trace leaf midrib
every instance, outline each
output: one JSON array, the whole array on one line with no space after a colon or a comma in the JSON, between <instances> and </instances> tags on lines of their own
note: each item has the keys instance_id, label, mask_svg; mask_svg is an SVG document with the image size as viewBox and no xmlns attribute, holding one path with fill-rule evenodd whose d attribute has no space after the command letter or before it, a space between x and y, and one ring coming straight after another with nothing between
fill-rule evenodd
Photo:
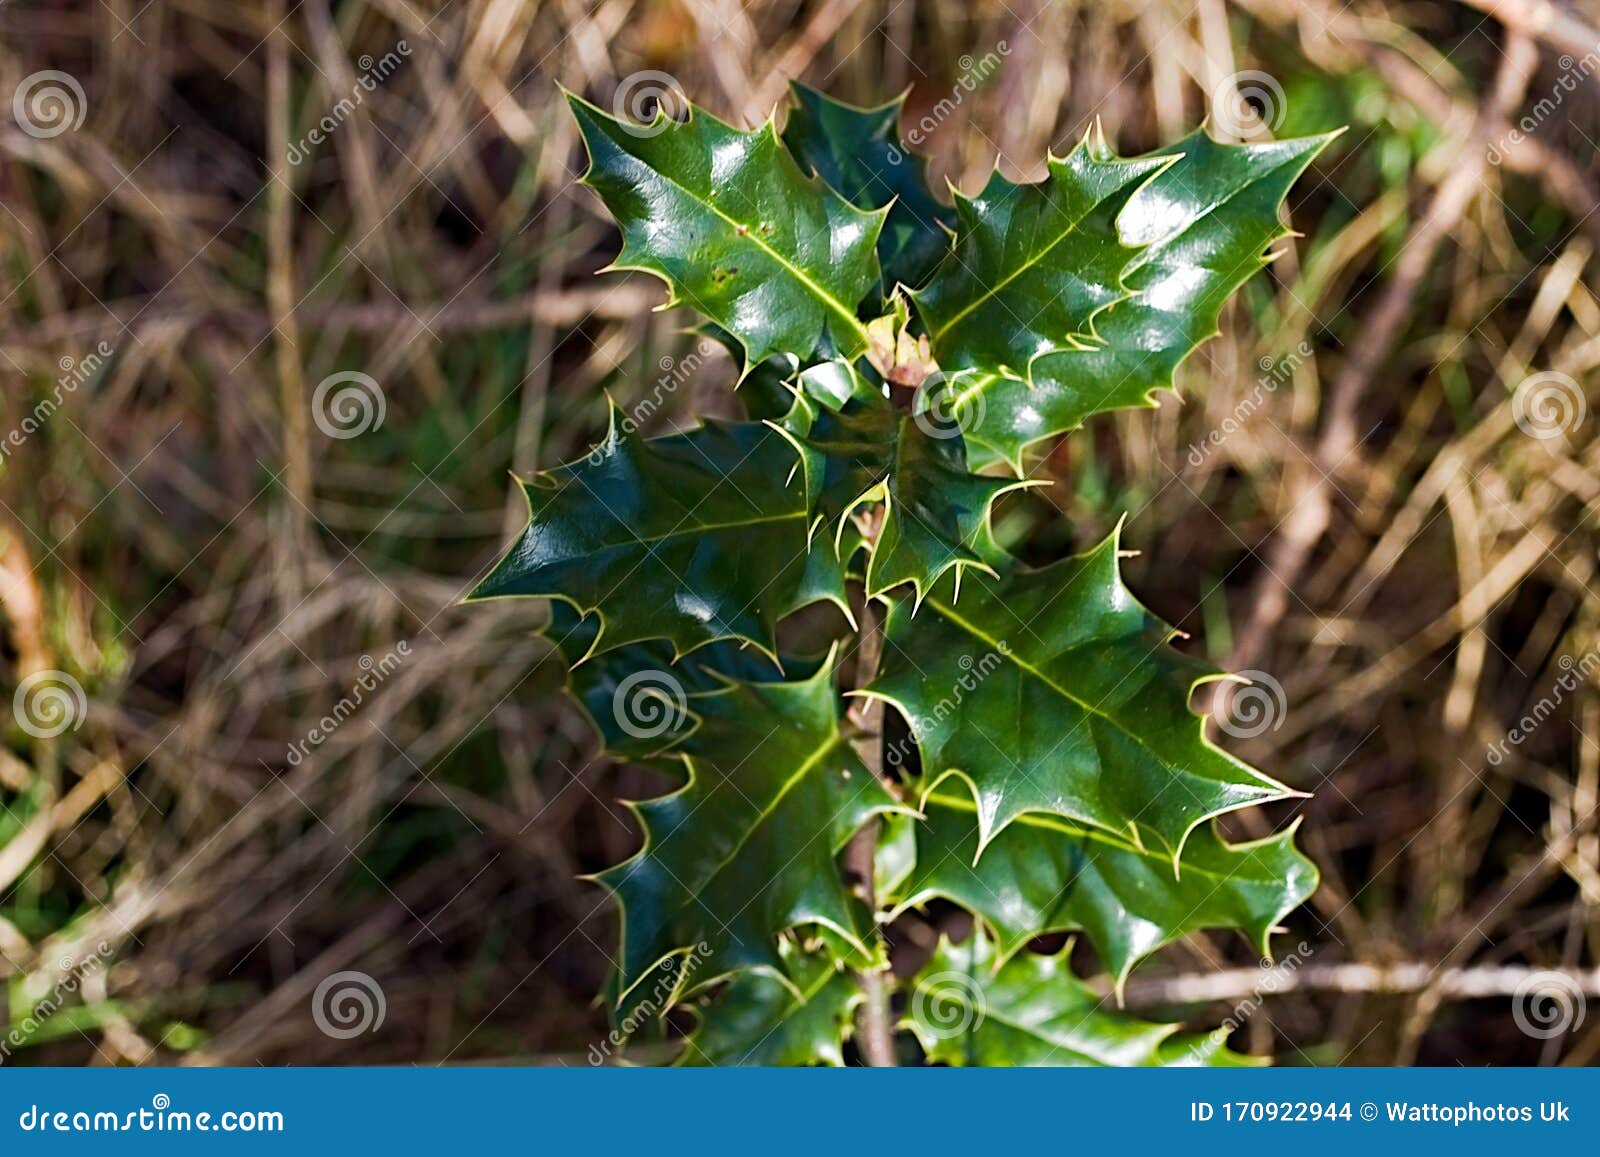
<instances>
[{"instance_id":1,"label":"leaf midrib","mask_svg":"<svg viewBox=\"0 0 1600 1157\"><path fill-rule=\"evenodd\" d=\"M1103 197L1094 202L1081 214L1064 226L1057 237L1042 249L1036 251L1012 273L1006 276L993 286L986 289L985 293L967 305L932 334L932 340L939 340L952 328L985 302L994 298L1008 285L1034 266L1038 265L1046 256L1069 237L1103 199ZM1122 246L1131 254L1138 251L1131 246Z\"/></svg>"},{"instance_id":2,"label":"leaf midrib","mask_svg":"<svg viewBox=\"0 0 1600 1157\"><path fill-rule=\"evenodd\" d=\"M717 523L697 524L687 529L675 529L660 534L647 536L633 536L631 540L611 543L578 553L547 560L542 565L568 562L591 558L598 552L625 549L636 546L648 547L656 543L689 536L697 536L749 526L771 525L787 521L807 519L808 512L803 510L751 519Z\"/></svg>"},{"instance_id":3,"label":"leaf midrib","mask_svg":"<svg viewBox=\"0 0 1600 1157\"><path fill-rule=\"evenodd\" d=\"M1214 779L1177 767L1148 745L1142 737L1124 725L1112 715L1080 699L1032 664L1024 660L1009 645L1002 650L1002 642L986 634L975 625L958 615L954 609L929 596L926 601L948 619L1001 654L1006 660L1013 663L1089 715L1100 718L1143 750L1162 767L1175 776L1211 783L1227 783L1242 790L1256 790L1267 796L1272 792L1265 784L1258 785L1242 784Z\"/></svg>"},{"instance_id":4,"label":"leaf midrib","mask_svg":"<svg viewBox=\"0 0 1600 1157\"><path fill-rule=\"evenodd\" d=\"M815 281L803 270L758 237L755 225L735 219L670 175L658 169L646 166L663 181L677 189L687 198L733 228L736 243L742 240L768 255L845 321L863 346L869 344L867 330L856 317L853 311Z\"/></svg>"},{"instance_id":5,"label":"leaf midrib","mask_svg":"<svg viewBox=\"0 0 1600 1157\"><path fill-rule=\"evenodd\" d=\"M790 792L828 755L844 742L842 735L835 731L804 760L751 822L737 843L729 852L700 882L699 888L708 887L739 855L755 834L772 816ZM692 767L695 761L692 755L688 759Z\"/></svg>"}]
</instances>

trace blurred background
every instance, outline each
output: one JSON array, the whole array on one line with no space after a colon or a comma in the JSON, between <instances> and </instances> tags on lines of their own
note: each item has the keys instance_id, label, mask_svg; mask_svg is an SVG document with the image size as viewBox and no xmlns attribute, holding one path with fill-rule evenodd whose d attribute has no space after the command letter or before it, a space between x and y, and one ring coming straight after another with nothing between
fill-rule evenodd
<instances>
[{"instance_id":1,"label":"blurred background","mask_svg":"<svg viewBox=\"0 0 1600 1157\"><path fill-rule=\"evenodd\" d=\"M0 650L0 1025L0 1063L587 1063L608 1025L595 1003L617 935L610 901L578 876L625 858L638 838L618 799L656 784L601 760L542 639L540 604L456 605L524 516L507 476L579 456L604 429L607 390L655 433L739 410L725 357L697 352L650 277L594 274L619 243L596 197L575 184L583 158L557 85L628 112L676 90L739 124L767 117L792 76L864 105L909 92L905 121L940 179L973 192L992 167L1029 179L1097 119L1124 153L1171 141L1206 116L1220 138L1262 139L1350 126L1299 185L1286 212L1299 235L1241 295L1157 410L1099 419L1032 467L1056 485L1009 498L999 514L1005 541L1037 560L1097 541L1127 511L1130 585L1201 654L1251 674L1259 693L1220 740L1313 799L1229 830L1238 839L1303 813L1302 841L1325 882L1277 943L1304 960L1269 984L1239 937L1193 936L1145 966L1129 996L1141 1011L1208 1028L1238 1012L1235 1046L1293 1064L1590 1064L1600 1053L1600 946L1600 597L1597 564L1600 172L1600 3L1333 0L455 0L10 0L0 7ZM354 979L357 1017L329 1020L325 998Z\"/></svg>"}]
</instances>

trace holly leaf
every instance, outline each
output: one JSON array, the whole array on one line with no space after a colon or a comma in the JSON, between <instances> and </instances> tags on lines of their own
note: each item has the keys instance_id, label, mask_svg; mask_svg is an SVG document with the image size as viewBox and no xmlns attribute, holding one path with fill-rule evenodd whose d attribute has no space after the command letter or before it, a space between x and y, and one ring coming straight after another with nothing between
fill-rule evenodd
<instances>
[{"instance_id":1,"label":"holly leaf","mask_svg":"<svg viewBox=\"0 0 1600 1157\"><path fill-rule=\"evenodd\" d=\"M928 184L926 159L913 153L900 141L897 130L905 96L874 108L859 108L833 99L801 83L791 81L794 104L781 137L803 168L813 171L844 198L861 209L889 209L876 246L887 297L897 283L912 287L921 285L947 251L956 222L954 210L936 199Z\"/></svg>"},{"instance_id":2,"label":"holly leaf","mask_svg":"<svg viewBox=\"0 0 1600 1157\"><path fill-rule=\"evenodd\" d=\"M860 761L840 729L831 657L809 680L781 683L737 683L687 699L698 724L672 749L688 772L682 790L631 806L645 833L644 847L633 858L595 877L617 896L622 910L619 995L623 997L663 959L696 951L686 993L743 969L760 969L781 980L785 975L777 941L780 932L802 925L822 925L865 960L870 917L847 893L835 857L854 833L875 814L904 810Z\"/></svg>"},{"instance_id":3,"label":"holly leaf","mask_svg":"<svg viewBox=\"0 0 1600 1157\"><path fill-rule=\"evenodd\" d=\"M1102 144L1087 139L1063 158L1048 157L1048 177L1038 184L1016 184L996 171L982 192L971 199L956 193L958 224L955 245L924 288L911 294L942 371L974 370L1027 383L1038 358L1066 349L1078 349L1092 337L1094 316L1130 294L1122 279L1131 254L1118 235L1114 219L1135 186L1172 162L1170 157L1121 159Z\"/></svg>"},{"instance_id":4,"label":"holly leaf","mask_svg":"<svg viewBox=\"0 0 1600 1157\"><path fill-rule=\"evenodd\" d=\"M1115 409L1155 406L1154 391L1172 387L1177 367L1201 344L1219 332L1220 311L1229 297L1269 261L1268 248L1289 232L1280 224L1279 209L1292 184L1336 134L1257 144L1218 144L1201 131L1140 160L1167 164L1128 197L1116 217L1116 237L1129 248L1122 277L1128 296L1094 318L1094 336L1075 347L1046 351L1031 362L1027 380L992 372L963 383L951 406L972 444L978 464L1004 459L1020 474L1024 449L1034 442L1076 429L1090 416Z\"/></svg>"},{"instance_id":5,"label":"holly leaf","mask_svg":"<svg viewBox=\"0 0 1600 1157\"><path fill-rule=\"evenodd\" d=\"M641 270L662 278L671 294L667 307L684 300L733 336L743 347L747 367L781 353L807 358L819 351L853 357L866 348L866 331L856 315L857 306L879 286L879 268L875 249L885 212L858 210L814 176L807 176L782 144L772 121L753 131L741 131L694 107L681 123L660 110L649 126L623 122L572 94L568 97L591 161L583 180L600 195L620 226L624 246L611 268Z\"/></svg>"},{"instance_id":6,"label":"holly leaf","mask_svg":"<svg viewBox=\"0 0 1600 1157\"><path fill-rule=\"evenodd\" d=\"M787 614L814 601L832 601L848 612L842 571L832 550L810 550L815 484L787 436L766 425L710 423L694 430L647 441L624 431L614 412L609 435L587 458L546 472L521 484L529 506L529 526L468 598L532 596L558 598L600 622L589 653L649 639L665 639L679 655L720 639L742 639L775 655L774 626Z\"/></svg>"},{"instance_id":7,"label":"holly leaf","mask_svg":"<svg viewBox=\"0 0 1600 1157\"><path fill-rule=\"evenodd\" d=\"M753 682L809 678L820 667L822 660L783 655L779 660L758 648L728 640L711 643L685 655L675 655L671 644L663 640L647 640L591 655L601 626L597 615L580 616L569 604L555 601L544 633L557 647L569 665L568 688L595 727L607 752L640 761L667 751L692 728L694 720L688 709L688 695L719 690L731 680Z\"/></svg>"},{"instance_id":8,"label":"holly leaf","mask_svg":"<svg viewBox=\"0 0 1600 1157\"><path fill-rule=\"evenodd\" d=\"M1221 676L1166 645L1174 632L1141 606L1120 580L1115 534L1090 551L1036 571L1018 567L999 579L973 574L956 602L953 580L941 580L916 612L911 600L899 600L889 611L884 665L880 677L864 692L891 702L905 716L922 755L925 795L952 775L967 784L976 803L980 854L1006 826L1027 812L1049 814L1112 833L1142 848L1161 848L1175 871L1185 842L1196 828L1215 815L1296 794L1213 745L1187 704L1194 686Z\"/></svg>"},{"instance_id":9,"label":"holly leaf","mask_svg":"<svg viewBox=\"0 0 1600 1157\"><path fill-rule=\"evenodd\" d=\"M821 478L819 504L824 524L841 531L856 508L879 501L884 504L883 522L865 576L869 598L902 584L910 584L918 600L945 573L970 568L991 574L1005 555L993 538L990 517L993 502L1009 491L1042 483L981 476L968 471L959 430L940 427L924 418L900 415L882 397L855 395L837 411L800 400L783 425L813 458L812 473Z\"/></svg>"},{"instance_id":10,"label":"holly leaf","mask_svg":"<svg viewBox=\"0 0 1600 1157\"><path fill-rule=\"evenodd\" d=\"M995 576L994 565L1005 557L993 536L990 517L994 501L1010 491L1047 483L980 476L967 470L965 446L958 432L914 417L900 419L893 457L884 488L885 518L866 574L867 595L874 598L902 584L911 584L916 602L946 574L952 572L957 587L964 568Z\"/></svg>"},{"instance_id":11,"label":"holly leaf","mask_svg":"<svg viewBox=\"0 0 1600 1157\"><path fill-rule=\"evenodd\" d=\"M930 1061L956 1066L1084 1066L1147 1067L1168 1064L1205 1064L1229 1067L1252 1062L1228 1051L1214 1034L1178 1036L1179 1025L1145 1022L1109 1009L1106 1001L1073 975L1069 963L1070 945L1054 956L1021 953L1002 963L997 949L980 930L961 945L944 940L914 981L905 1026L915 1032Z\"/></svg>"},{"instance_id":12,"label":"holly leaf","mask_svg":"<svg viewBox=\"0 0 1600 1157\"><path fill-rule=\"evenodd\" d=\"M850 1037L855 1010L864 998L852 975L825 951L808 952L786 936L779 944L784 979L765 972L748 971L735 976L704 1010L677 1063L686 1066L843 1066L842 1042Z\"/></svg>"},{"instance_id":13,"label":"holly leaf","mask_svg":"<svg viewBox=\"0 0 1600 1157\"><path fill-rule=\"evenodd\" d=\"M1053 816L1026 814L1004 829L979 856L976 811L970 797L936 790L922 801L923 822L915 824L915 867L903 885L894 915L937 898L949 900L984 918L992 932L1001 964L1035 937L1051 931L1085 931L1121 992L1131 970L1152 951L1203 928L1238 928L1267 956L1271 931L1316 889L1318 874L1314 864L1293 846L1294 827L1262 840L1234 845L1224 841L1210 824L1196 830L1184 848L1180 872L1175 875L1170 859L1105 832L1068 823Z\"/></svg>"}]
</instances>

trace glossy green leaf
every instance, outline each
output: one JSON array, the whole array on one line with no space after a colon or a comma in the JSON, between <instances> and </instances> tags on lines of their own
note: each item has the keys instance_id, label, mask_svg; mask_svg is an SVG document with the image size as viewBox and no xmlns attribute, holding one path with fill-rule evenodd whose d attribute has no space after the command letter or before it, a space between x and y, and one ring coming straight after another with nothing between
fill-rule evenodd
<instances>
[{"instance_id":1,"label":"glossy green leaf","mask_svg":"<svg viewBox=\"0 0 1600 1157\"><path fill-rule=\"evenodd\" d=\"M825 524L840 528L853 510L866 503L884 502L883 523L866 572L867 591L872 598L902 584L910 584L918 599L945 573L970 568L990 573L1005 556L993 538L989 515L994 501L1006 492L1035 483L981 476L967 470L960 434L898 413L882 399L856 397L838 411L799 403L783 425L813 457L812 474L821 478L819 505Z\"/></svg>"},{"instance_id":2,"label":"glossy green leaf","mask_svg":"<svg viewBox=\"0 0 1600 1157\"><path fill-rule=\"evenodd\" d=\"M744 972L733 978L700 1014L697 1029L687 1039L678 1063L687 1066L843 1066L842 1043L850 1037L854 1013L863 996L852 975L825 951L807 952L787 937L778 944L783 970L782 978L767 972Z\"/></svg>"},{"instance_id":3,"label":"glossy green leaf","mask_svg":"<svg viewBox=\"0 0 1600 1157\"><path fill-rule=\"evenodd\" d=\"M1016 569L1000 579L969 575L957 603L952 581L941 581L915 613L910 599L895 604L888 617L884 667L869 692L890 701L906 717L922 754L926 792L951 775L967 783L977 804L980 846L986 846L1017 817L1029 812L1053 814L1165 852L1174 867L1189 833L1214 815L1294 794L1212 744L1188 704L1192 688L1215 673L1166 645L1173 632L1138 603L1119 578L1116 535L1087 553L1039 570Z\"/></svg>"},{"instance_id":4,"label":"glossy green leaf","mask_svg":"<svg viewBox=\"0 0 1600 1157\"><path fill-rule=\"evenodd\" d=\"M1205 1064L1228 1067L1252 1062L1228 1051L1214 1036L1178 1036L1178 1025L1144 1022L1115 1011L1108 997L1101 997L1071 973L1068 947L1053 957L1023 952L1002 963L996 947L979 931L960 945L944 940L914 982L905 1025L917 1035L930 1061L955 1066L1084 1066L1147 1067L1168 1064Z\"/></svg>"},{"instance_id":5,"label":"glossy green leaf","mask_svg":"<svg viewBox=\"0 0 1600 1157\"><path fill-rule=\"evenodd\" d=\"M848 895L834 856L869 818L901 807L859 760L839 728L839 705L830 662L807 681L763 684L738 683L687 699L698 725L672 749L688 770L688 781L683 790L632 806L645 832L645 847L634 857L596 877L619 898L623 916L619 991L624 995L660 961L704 944L684 985L688 992L740 969L758 968L783 976L777 941L780 932L803 924L827 927L864 956L868 919Z\"/></svg>"},{"instance_id":6,"label":"glossy green leaf","mask_svg":"<svg viewBox=\"0 0 1600 1157\"><path fill-rule=\"evenodd\" d=\"M767 425L713 423L688 432L647 441L626 433L614 419L609 436L588 458L549 471L522 485L530 510L530 525L470 597L537 596L559 598L601 622L593 647L598 650L659 637L681 653L721 639L742 639L773 652L775 623L799 607L824 599L846 607L842 572L831 549L811 550L814 482L790 440Z\"/></svg>"},{"instance_id":7,"label":"glossy green leaf","mask_svg":"<svg viewBox=\"0 0 1600 1157\"><path fill-rule=\"evenodd\" d=\"M809 678L821 666L821 659L802 659L786 655L777 660L758 648L729 640L711 643L685 655L676 655L670 642L650 640L591 654L600 629L598 615L580 616L566 602L554 601L544 635L557 645L569 666L568 687L598 731L606 751L627 758L644 759L669 749L693 727L687 696L722 689L729 680L754 682Z\"/></svg>"},{"instance_id":8,"label":"glossy green leaf","mask_svg":"<svg viewBox=\"0 0 1600 1157\"><path fill-rule=\"evenodd\" d=\"M1122 277L1132 255L1117 233L1115 215L1138 184L1172 161L1164 157L1125 160L1086 140L1063 158L1049 158L1047 179L1037 184L1016 184L996 171L977 197L957 196L958 227L955 245L924 288L911 294L943 371L974 370L1028 382L1036 360L1064 349L1078 349L1092 337L1094 316L1129 295Z\"/></svg>"},{"instance_id":9,"label":"glossy green leaf","mask_svg":"<svg viewBox=\"0 0 1600 1157\"><path fill-rule=\"evenodd\" d=\"M982 917L993 931L1001 958L1009 958L1033 938L1048 931L1085 931L1120 989L1136 963L1166 944L1203 928L1239 928L1265 956L1271 931L1316 889L1317 868L1293 847L1294 828L1256 842L1230 846L1207 824L1196 830L1185 846L1179 874L1170 859L1111 834L1040 814L1024 815L1004 829L979 856L976 809L970 798L945 785L922 801L925 821L915 824L915 867L901 887L899 912L937 897L954 902Z\"/></svg>"},{"instance_id":10,"label":"glossy green leaf","mask_svg":"<svg viewBox=\"0 0 1600 1157\"><path fill-rule=\"evenodd\" d=\"M878 290L879 269L875 248L885 212L858 210L814 176L808 177L780 141L773 122L749 132L738 130L695 108L682 123L660 113L647 127L620 121L573 95L569 100L591 159L584 181L598 192L620 225L624 246L612 268L643 270L663 278L672 294L670 303L686 302L738 339L749 366L782 352L804 358L823 351L853 357L866 347L865 329L857 317L857 305Z\"/></svg>"},{"instance_id":11,"label":"glossy green leaf","mask_svg":"<svg viewBox=\"0 0 1600 1157\"><path fill-rule=\"evenodd\" d=\"M911 287L920 286L949 248L956 217L952 208L938 201L928 185L926 160L910 151L898 138L898 124L905 97L874 108L860 108L835 100L801 83L790 83L795 102L783 132L783 141L805 169L812 171L859 209L889 209L877 246L886 297L898 283Z\"/></svg>"},{"instance_id":12,"label":"glossy green leaf","mask_svg":"<svg viewBox=\"0 0 1600 1157\"><path fill-rule=\"evenodd\" d=\"M1267 263L1271 244L1286 235L1278 210L1293 183L1335 134L1259 144L1227 145L1213 141L1201 131L1142 160L1177 159L1130 195L1116 219L1117 235L1129 249L1124 281L1132 295L1094 318L1094 337L1077 348L1047 353L1034 360L1026 383L1001 374L984 374L964 383L953 408L982 461L1003 459L1020 472L1023 452L1031 443L1075 429L1094 414L1121 408L1154 406L1153 391L1171 387L1179 363L1217 331L1220 312L1228 298Z\"/></svg>"}]
</instances>

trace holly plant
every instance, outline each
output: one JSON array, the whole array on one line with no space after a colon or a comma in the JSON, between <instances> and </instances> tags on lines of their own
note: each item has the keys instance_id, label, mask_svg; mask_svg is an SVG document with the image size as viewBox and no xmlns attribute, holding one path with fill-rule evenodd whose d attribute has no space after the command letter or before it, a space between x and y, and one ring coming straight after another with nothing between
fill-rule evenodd
<instances>
[{"instance_id":1,"label":"holly plant","mask_svg":"<svg viewBox=\"0 0 1600 1157\"><path fill-rule=\"evenodd\" d=\"M612 268L654 273L735 358L746 417L645 439L619 410L591 455L522 482L530 524L471 596L554 599L548 631L609 754L668 776L665 794L633 804L643 847L597 877L620 905L620 944L606 1001L623 1040L686 1064L1244 1064L1219 1032L1193 1036L1120 1010L1127 975L1152 952L1198 929L1239 928L1264 953L1274 927L1316 888L1317 872L1286 832L1248 844L1229 844L1213 827L1217 816L1297 794L1213 744L1189 702L1197 684L1224 677L1169 645L1173 635L1122 583L1117 535L1046 567L1023 565L996 540L995 502L1023 486L1032 449L1107 411L1150 406L1188 354L1215 332L1225 300L1269 259L1285 193L1330 137L1228 146L1199 132L1147 156L1119 157L1095 131L1028 185L994 174L978 194L937 198L898 134L899 102L864 111L797 85L785 120L744 132L698 109L637 125L570 96L590 163L585 179L619 223L623 247ZM1046 955L1029 943L1051 932L1078 932L1085 944ZM1098 986L1079 978L1091 960L1106 974Z\"/></svg>"}]
</instances>

